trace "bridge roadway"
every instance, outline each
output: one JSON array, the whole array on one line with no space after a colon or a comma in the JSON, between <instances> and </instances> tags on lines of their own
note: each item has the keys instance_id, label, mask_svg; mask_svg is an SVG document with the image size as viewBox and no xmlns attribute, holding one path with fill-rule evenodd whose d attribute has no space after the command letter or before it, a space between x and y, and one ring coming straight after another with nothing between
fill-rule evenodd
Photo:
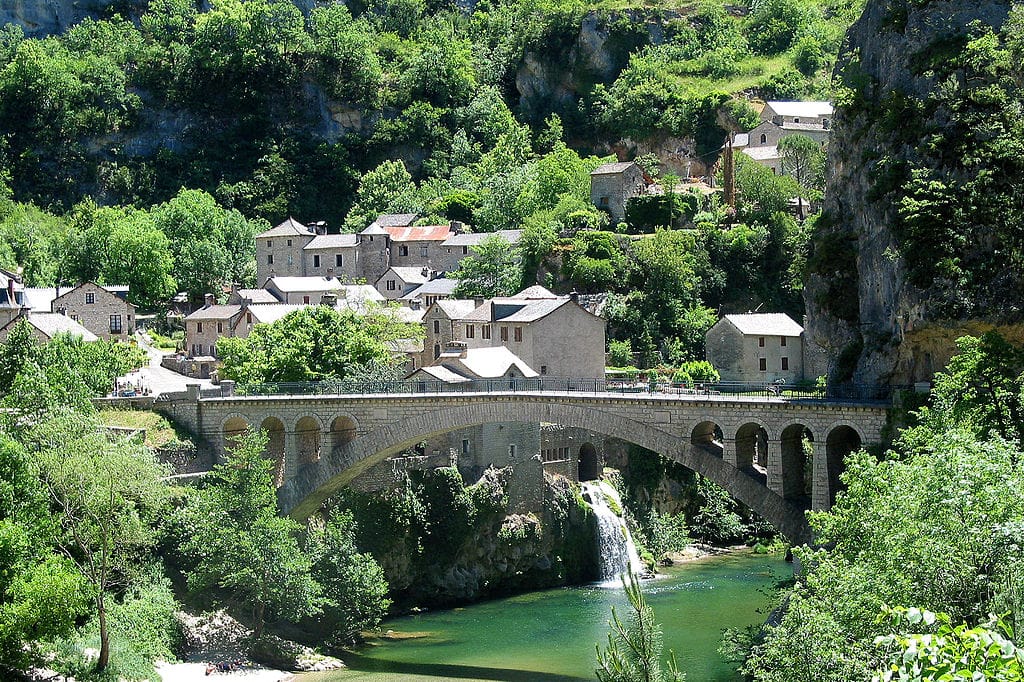
<instances>
[{"instance_id":1,"label":"bridge roadway","mask_svg":"<svg viewBox=\"0 0 1024 682\"><path fill-rule=\"evenodd\" d=\"M236 437L249 428L263 428L269 435L268 456L281 460L280 509L301 520L316 510L325 499L374 465L433 436L485 423L508 422L544 422L579 428L628 441L655 452L711 479L775 526L795 544L810 540L805 509L827 510L834 500L845 455L861 446L881 443L890 405L882 402L837 402L737 395L620 394L607 392L537 391L307 395L233 395L230 388L217 398L194 386L184 393L165 396L155 405L204 437L222 455Z\"/></svg>"}]
</instances>

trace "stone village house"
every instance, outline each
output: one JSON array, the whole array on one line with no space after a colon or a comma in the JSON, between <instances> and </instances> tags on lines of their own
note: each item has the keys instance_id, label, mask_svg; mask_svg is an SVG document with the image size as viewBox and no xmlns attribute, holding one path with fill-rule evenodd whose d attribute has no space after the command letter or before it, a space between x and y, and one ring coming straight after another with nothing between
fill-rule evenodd
<instances>
[{"instance_id":1,"label":"stone village house","mask_svg":"<svg viewBox=\"0 0 1024 682\"><path fill-rule=\"evenodd\" d=\"M720 373L722 381L759 383L784 380L787 384L814 377L805 376L804 329L786 314L777 313L773 314L751 314L725 315L706 332L706 358Z\"/></svg>"}]
</instances>

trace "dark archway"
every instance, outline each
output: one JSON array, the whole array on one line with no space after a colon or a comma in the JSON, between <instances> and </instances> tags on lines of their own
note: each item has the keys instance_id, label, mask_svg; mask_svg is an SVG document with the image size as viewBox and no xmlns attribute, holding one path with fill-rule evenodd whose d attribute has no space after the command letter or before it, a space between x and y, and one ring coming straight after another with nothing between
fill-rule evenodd
<instances>
[{"instance_id":1,"label":"dark archway","mask_svg":"<svg viewBox=\"0 0 1024 682\"><path fill-rule=\"evenodd\" d=\"M737 467L761 482L766 484L768 436L766 429L758 423L750 422L740 427L737 431L735 438L735 442L737 461Z\"/></svg>"},{"instance_id":2,"label":"dark archway","mask_svg":"<svg viewBox=\"0 0 1024 682\"><path fill-rule=\"evenodd\" d=\"M239 440L249 430L249 424L245 418L237 416L233 416L225 421L222 428L223 436L223 445L225 454L237 447Z\"/></svg>"},{"instance_id":3,"label":"dark archway","mask_svg":"<svg viewBox=\"0 0 1024 682\"><path fill-rule=\"evenodd\" d=\"M829 505L834 504L837 493L844 488L839 477L845 469L845 458L850 454L860 449L862 445L860 435L850 426L843 425L834 428L829 432L826 441L826 457L829 486Z\"/></svg>"},{"instance_id":4,"label":"dark archway","mask_svg":"<svg viewBox=\"0 0 1024 682\"><path fill-rule=\"evenodd\" d=\"M715 422L709 421L704 421L695 426L691 433L690 443L705 450L711 454L719 458L723 457L724 449L723 443L724 439L724 435L722 430Z\"/></svg>"},{"instance_id":5,"label":"dark archway","mask_svg":"<svg viewBox=\"0 0 1024 682\"><path fill-rule=\"evenodd\" d=\"M320 427L318 422L311 417L306 416L298 420L295 430L298 461L299 465L317 462L320 458Z\"/></svg>"},{"instance_id":6,"label":"dark archway","mask_svg":"<svg viewBox=\"0 0 1024 682\"><path fill-rule=\"evenodd\" d=\"M581 446L578 456L578 476L580 481L589 481L598 479L602 474L601 465L596 448L592 443L586 442Z\"/></svg>"},{"instance_id":7,"label":"dark archway","mask_svg":"<svg viewBox=\"0 0 1024 682\"><path fill-rule=\"evenodd\" d=\"M813 470L812 460L813 452L810 445L813 441L813 433L803 424L792 424L784 429L780 438L783 491L784 498L794 502L805 508L809 508L812 494Z\"/></svg>"},{"instance_id":8,"label":"dark archway","mask_svg":"<svg viewBox=\"0 0 1024 682\"><path fill-rule=\"evenodd\" d=\"M267 434L267 444L264 450L264 457L274 463L274 480L277 487L283 484L285 464L286 441L285 436L285 427L282 421L276 417L268 417L261 423L261 429Z\"/></svg>"},{"instance_id":9,"label":"dark archway","mask_svg":"<svg viewBox=\"0 0 1024 682\"><path fill-rule=\"evenodd\" d=\"M330 444L332 449L336 449L354 440L357 434L357 429L355 421L349 417L345 416L339 416L332 421L330 429Z\"/></svg>"}]
</instances>

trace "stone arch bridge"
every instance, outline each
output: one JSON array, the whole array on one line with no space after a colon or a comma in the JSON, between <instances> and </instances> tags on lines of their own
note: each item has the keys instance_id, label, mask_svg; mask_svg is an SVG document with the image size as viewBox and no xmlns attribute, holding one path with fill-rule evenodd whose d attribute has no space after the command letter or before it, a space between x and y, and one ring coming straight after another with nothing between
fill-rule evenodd
<instances>
[{"instance_id":1,"label":"stone arch bridge","mask_svg":"<svg viewBox=\"0 0 1024 682\"><path fill-rule=\"evenodd\" d=\"M774 397L546 392L339 395L201 396L196 386L185 394L156 405L206 439L222 455L236 437L249 428L264 428L269 435L268 456L277 459L280 509L301 520L315 511L325 499L376 464L437 434L493 422L549 422L579 428L631 442L653 451L711 479L771 523L795 544L811 540L804 511L829 509L838 490L843 457L860 446L882 443L888 408L886 404L790 400Z\"/></svg>"}]
</instances>

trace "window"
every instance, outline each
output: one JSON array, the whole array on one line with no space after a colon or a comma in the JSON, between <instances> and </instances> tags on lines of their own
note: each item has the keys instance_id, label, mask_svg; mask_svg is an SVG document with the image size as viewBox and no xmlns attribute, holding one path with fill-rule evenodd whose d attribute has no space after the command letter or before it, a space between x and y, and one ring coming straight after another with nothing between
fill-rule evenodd
<instances>
[{"instance_id":1,"label":"window","mask_svg":"<svg viewBox=\"0 0 1024 682\"><path fill-rule=\"evenodd\" d=\"M203 331L203 323L201 322L197 322L196 331L198 333L202 333Z\"/></svg>"},{"instance_id":2,"label":"window","mask_svg":"<svg viewBox=\"0 0 1024 682\"><path fill-rule=\"evenodd\" d=\"M508 341L508 328L504 326L500 328L500 339L503 343Z\"/></svg>"},{"instance_id":3,"label":"window","mask_svg":"<svg viewBox=\"0 0 1024 682\"><path fill-rule=\"evenodd\" d=\"M293 240L289 239L287 241L287 246L290 247L292 246L292 241Z\"/></svg>"},{"instance_id":4,"label":"window","mask_svg":"<svg viewBox=\"0 0 1024 682\"><path fill-rule=\"evenodd\" d=\"M218 333L219 334L223 333L223 323L218 321L217 325L217 329Z\"/></svg>"},{"instance_id":5,"label":"window","mask_svg":"<svg viewBox=\"0 0 1024 682\"><path fill-rule=\"evenodd\" d=\"M428 257L428 245L421 245L420 248L420 255L423 259Z\"/></svg>"},{"instance_id":6,"label":"window","mask_svg":"<svg viewBox=\"0 0 1024 682\"><path fill-rule=\"evenodd\" d=\"M85 303L90 305L95 303L95 294L92 292L86 292L85 295Z\"/></svg>"},{"instance_id":7,"label":"window","mask_svg":"<svg viewBox=\"0 0 1024 682\"><path fill-rule=\"evenodd\" d=\"M516 456L517 446L514 444L510 444L509 447L509 456L513 458Z\"/></svg>"},{"instance_id":8,"label":"window","mask_svg":"<svg viewBox=\"0 0 1024 682\"><path fill-rule=\"evenodd\" d=\"M759 347L765 347L765 338L763 337L759 337L758 344Z\"/></svg>"},{"instance_id":9,"label":"window","mask_svg":"<svg viewBox=\"0 0 1024 682\"><path fill-rule=\"evenodd\" d=\"M441 352L440 345L435 343L434 348L434 359L438 358Z\"/></svg>"},{"instance_id":10,"label":"window","mask_svg":"<svg viewBox=\"0 0 1024 682\"><path fill-rule=\"evenodd\" d=\"M122 319L120 314L109 315L109 326L111 334L122 334Z\"/></svg>"},{"instance_id":11,"label":"window","mask_svg":"<svg viewBox=\"0 0 1024 682\"><path fill-rule=\"evenodd\" d=\"M344 263L344 261L343 254L336 254L335 259L335 264L337 268L339 268L343 267Z\"/></svg>"},{"instance_id":12,"label":"window","mask_svg":"<svg viewBox=\"0 0 1024 682\"><path fill-rule=\"evenodd\" d=\"M73 321L78 322L79 320L79 316L75 314L71 314L70 317Z\"/></svg>"},{"instance_id":13,"label":"window","mask_svg":"<svg viewBox=\"0 0 1024 682\"><path fill-rule=\"evenodd\" d=\"M272 240L267 240L266 244L267 248L272 248Z\"/></svg>"},{"instance_id":14,"label":"window","mask_svg":"<svg viewBox=\"0 0 1024 682\"><path fill-rule=\"evenodd\" d=\"M468 246L464 246L466 245L462 246L462 253L463 255L467 255L468 253Z\"/></svg>"},{"instance_id":15,"label":"window","mask_svg":"<svg viewBox=\"0 0 1024 682\"><path fill-rule=\"evenodd\" d=\"M766 144L767 142L767 135L765 134L761 134L760 137L760 143L762 144Z\"/></svg>"},{"instance_id":16,"label":"window","mask_svg":"<svg viewBox=\"0 0 1024 682\"><path fill-rule=\"evenodd\" d=\"M785 337L781 337L781 347L786 347L787 343L787 338Z\"/></svg>"},{"instance_id":17,"label":"window","mask_svg":"<svg viewBox=\"0 0 1024 682\"><path fill-rule=\"evenodd\" d=\"M800 119L799 117L795 117L793 121L793 123L799 124L800 123Z\"/></svg>"},{"instance_id":18,"label":"window","mask_svg":"<svg viewBox=\"0 0 1024 682\"><path fill-rule=\"evenodd\" d=\"M293 263L293 256L290 252L287 256L287 261L288 265L292 265Z\"/></svg>"},{"instance_id":19,"label":"window","mask_svg":"<svg viewBox=\"0 0 1024 682\"><path fill-rule=\"evenodd\" d=\"M540 370L540 374L543 375L547 375L548 371L548 369L546 365L541 365Z\"/></svg>"},{"instance_id":20,"label":"window","mask_svg":"<svg viewBox=\"0 0 1024 682\"><path fill-rule=\"evenodd\" d=\"M408 246L404 244L398 246L398 255L401 256L408 256Z\"/></svg>"},{"instance_id":21,"label":"window","mask_svg":"<svg viewBox=\"0 0 1024 682\"><path fill-rule=\"evenodd\" d=\"M314 255L313 258L313 267L318 269L321 265L321 259L320 255Z\"/></svg>"},{"instance_id":22,"label":"window","mask_svg":"<svg viewBox=\"0 0 1024 682\"><path fill-rule=\"evenodd\" d=\"M474 338L475 332L475 326L471 324L466 326L466 338Z\"/></svg>"},{"instance_id":23,"label":"window","mask_svg":"<svg viewBox=\"0 0 1024 682\"><path fill-rule=\"evenodd\" d=\"M306 295L304 295L303 298L303 304L309 304L310 302L310 296Z\"/></svg>"},{"instance_id":24,"label":"window","mask_svg":"<svg viewBox=\"0 0 1024 682\"><path fill-rule=\"evenodd\" d=\"M782 357L781 360L781 369L784 370L788 370L789 368L788 357Z\"/></svg>"},{"instance_id":25,"label":"window","mask_svg":"<svg viewBox=\"0 0 1024 682\"><path fill-rule=\"evenodd\" d=\"M517 326L514 330L514 342L522 342L522 328Z\"/></svg>"},{"instance_id":26,"label":"window","mask_svg":"<svg viewBox=\"0 0 1024 682\"><path fill-rule=\"evenodd\" d=\"M388 280L386 283L386 290L389 291L396 291L396 281L394 280Z\"/></svg>"},{"instance_id":27,"label":"window","mask_svg":"<svg viewBox=\"0 0 1024 682\"><path fill-rule=\"evenodd\" d=\"M599 207L606 208L609 206L609 197L605 196L603 196L599 198Z\"/></svg>"},{"instance_id":28,"label":"window","mask_svg":"<svg viewBox=\"0 0 1024 682\"><path fill-rule=\"evenodd\" d=\"M766 358L760 358L759 361L759 370L762 371L766 371L767 369L767 363Z\"/></svg>"},{"instance_id":29,"label":"window","mask_svg":"<svg viewBox=\"0 0 1024 682\"><path fill-rule=\"evenodd\" d=\"M433 330L434 334L439 334L440 332L440 321L438 320L434 320L433 323Z\"/></svg>"},{"instance_id":30,"label":"window","mask_svg":"<svg viewBox=\"0 0 1024 682\"><path fill-rule=\"evenodd\" d=\"M247 312L246 317L247 324L252 324L252 314Z\"/></svg>"},{"instance_id":31,"label":"window","mask_svg":"<svg viewBox=\"0 0 1024 682\"><path fill-rule=\"evenodd\" d=\"M491 329L490 325L482 325L482 329L481 334L482 339L488 340L491 339Z\"/></svg>"},{"instance_id":32,"label":"window","mask_svg":"<svg viewBox=\"0 0 1024 682\"><path fill-rule=\"evenodd\" d=\"M268 254L267 257L267 264L269 265L273 265L274 261L273 254Z\"/></svg>"},{"instance_id":33,"label":"window","mask_svg":"<svg viewBox=\"0 0 1024 682\"><path fill-rule=\"evenodd\" d=\"M467 439L462 439L462 455L469 455L470 449L470 441Z\"/></svg>"}]
</instances>

